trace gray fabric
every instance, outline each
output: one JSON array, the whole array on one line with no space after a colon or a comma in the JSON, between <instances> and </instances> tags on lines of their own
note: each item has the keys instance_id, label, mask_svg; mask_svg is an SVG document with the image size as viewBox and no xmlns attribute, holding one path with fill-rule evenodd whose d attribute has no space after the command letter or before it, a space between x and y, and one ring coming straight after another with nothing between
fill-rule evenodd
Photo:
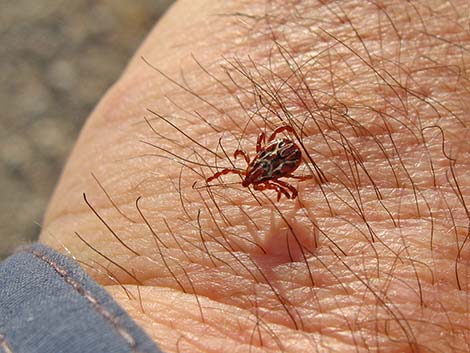
<instances>
[{"instance_id":1,"label":"gray fabric","mask_svg":"<svg viewBox=\"0 0 470 353\"><path fill-rule=\"evenodd\" d=\"M162 353L146 335L97 283L85 274L78 265L66 257L40 244L23 248L0 264L0 352L13 353L129 353Z\"/></svg>"}]
</instances>

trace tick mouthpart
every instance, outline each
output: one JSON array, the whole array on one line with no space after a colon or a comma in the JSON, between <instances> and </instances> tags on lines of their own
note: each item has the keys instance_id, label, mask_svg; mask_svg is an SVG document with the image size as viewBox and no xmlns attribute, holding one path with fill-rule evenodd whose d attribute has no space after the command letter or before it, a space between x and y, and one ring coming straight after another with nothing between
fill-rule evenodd
<instances>
[{"instance_id":1,"label":"tick mouthpart","mask_svg":"<svg viewBox=\"0 0 470 353\"><path fill-rule=\"evenodd\" d=\"M249 187L247 186L251 183L250 182L247 178L243 179L242 184L243 187Z\"/></svg>"}]
</instances>

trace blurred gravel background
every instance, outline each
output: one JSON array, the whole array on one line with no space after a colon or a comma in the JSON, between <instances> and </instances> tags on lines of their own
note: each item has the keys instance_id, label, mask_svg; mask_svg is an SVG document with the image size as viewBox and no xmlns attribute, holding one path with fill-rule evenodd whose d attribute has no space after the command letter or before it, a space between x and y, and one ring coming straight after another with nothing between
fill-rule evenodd
<instances>
[{"instance_id":1,"label":"blurred gravel background","mask_svg":"<svg viewBox=\"0 0 470 353\"><path fill-rule=\"evenodd\" d=\"M105 91L117 78L134 51L162 13L174 0L0 0L0 213L0 258L5 257L14 247L23 242L36 239L43 213L64 162L85 119Z\"/></svg>"}]
</instances>

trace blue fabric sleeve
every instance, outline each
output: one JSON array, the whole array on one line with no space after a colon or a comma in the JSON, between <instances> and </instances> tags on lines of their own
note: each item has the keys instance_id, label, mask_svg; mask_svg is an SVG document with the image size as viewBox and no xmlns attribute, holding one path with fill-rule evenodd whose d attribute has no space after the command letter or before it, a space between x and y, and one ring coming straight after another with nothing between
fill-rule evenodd
<instances>
[{"instance_id":1,"label":"blue fabric sleeve","mask_svg":"<svg viewBox=\"0 0 470 353\"><path fill-rule=\"evenodd\" d=\"M117 303L74 262L68 258L43 245L36 244L23 248L0 264L0 353L7 353L158 353L162 353L145 333L131 319Z\"/></svg>"}]
</instances>

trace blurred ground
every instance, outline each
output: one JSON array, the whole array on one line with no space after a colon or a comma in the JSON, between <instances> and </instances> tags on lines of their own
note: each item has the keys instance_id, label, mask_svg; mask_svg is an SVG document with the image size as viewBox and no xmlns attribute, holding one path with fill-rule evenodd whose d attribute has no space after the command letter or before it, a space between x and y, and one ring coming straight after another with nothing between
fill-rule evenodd
<instances>
[{"instance_id":1,"label":"blurred ground","mask_svg":"<svg viewBox=\"0 0 470 353\"><path fill-rule=\"evenodd\" d=\"M44 210L64 162L85 119L104 92L118 77L133 52L159 17L173 1L169 0L24 0L16 1L0 0L0 196L0 258L6 256L17 244L36 239Z\"/></svg>"}]
</instances>

